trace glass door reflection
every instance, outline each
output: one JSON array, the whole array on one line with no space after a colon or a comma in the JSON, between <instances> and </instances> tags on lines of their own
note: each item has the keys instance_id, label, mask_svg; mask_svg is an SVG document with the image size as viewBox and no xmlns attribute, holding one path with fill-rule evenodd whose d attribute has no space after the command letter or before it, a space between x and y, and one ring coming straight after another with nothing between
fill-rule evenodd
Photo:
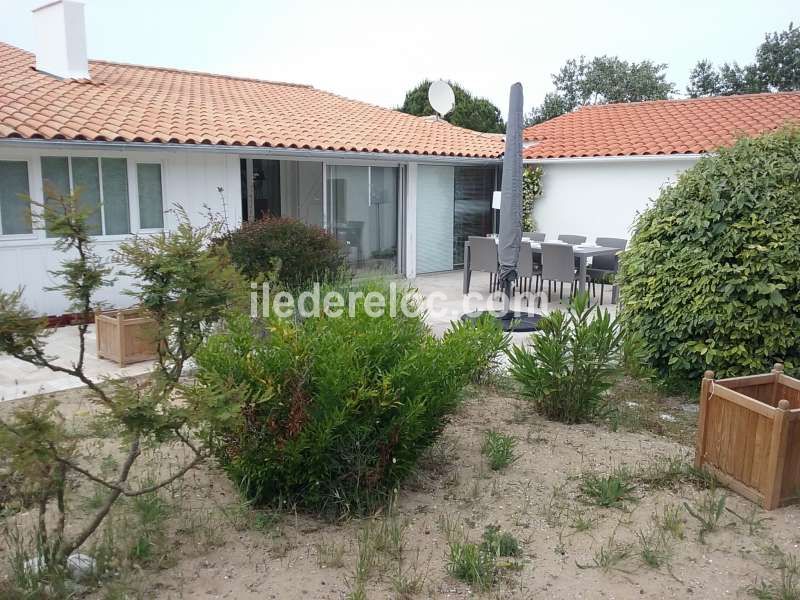
<instances>
[{"instance_id":1,"label":"glass door reflection","mask_svg":"<svg viewBox=\"0 0 800 600\"><path fill-rule=\"evenodd\" d=\"M398 229L398 169L394 167L384 167L341 165L329 165L327 171L329 222L331 231L344 245L348 260L354 270L361 272L395 273L397 269Z\"/></svg>"}]
</instances>

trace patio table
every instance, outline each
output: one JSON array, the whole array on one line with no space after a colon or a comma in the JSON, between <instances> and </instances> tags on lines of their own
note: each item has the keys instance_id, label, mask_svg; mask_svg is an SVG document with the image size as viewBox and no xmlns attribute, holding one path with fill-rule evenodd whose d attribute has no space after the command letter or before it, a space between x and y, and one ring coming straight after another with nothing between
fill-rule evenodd
<instances>
[{"instance_id":1,"label":"patio table","mask_svg":"<svg viewBox=\"0 0 800 600\"><path fill-rule=\"evenodd\" d=\"M613 255L622 251L618 248L582 244L573 246L575 257L579 259L579 276L578 283L580 292L586 292L587 259L594 256L605 255ZM471 262L470 247L470 241L466 240L464 246L463 294L468 294L471 280L471 271L470 266ZM541 243L523 239L522 244L528 243L535 250L541 251ZM616 285L612 293L616 293Z\"/></svg>"}]
</instances>

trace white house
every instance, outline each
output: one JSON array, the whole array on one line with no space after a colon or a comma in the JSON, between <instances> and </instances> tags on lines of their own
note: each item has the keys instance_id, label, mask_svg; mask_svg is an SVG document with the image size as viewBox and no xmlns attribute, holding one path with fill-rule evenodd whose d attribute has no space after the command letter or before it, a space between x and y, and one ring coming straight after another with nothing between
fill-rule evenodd
<instances>
[{"instance_id":1,"label":"white house","mask_svg":"<svg viewBox=\"0 0 800 600\"><path fill-rule=\"evenodd\" d=\"M561 233L586 235L591 241L599 236L629 238L636 214L642 211L667 183L674 181L678 174L691 166L704 154L733 143L738 136L758 134L778 128L788 122L800 122L800 92L787 92L682 100L671 100L590 106L525 129L524 163L542 166L542 196L535 202L534 213L538 229L553 237Z\"/></svg>"},{"instance_id":2,"label":"white house","mask_svg":"<svg viewBox=\"0 0 800 600\"><path fill-rule=\"evenodd\" d=\"M348 99L309 86L87 60L83 5L72 0L55 0L33 11L38 44L33 53L0 42L0 289L8 291L23 285L25 301L40 314L59 315L70 308L63 296L47 289L55 283L49 273L62 260L34 204L45 202L45 188L64 194L80 189L80 200L95 209L96 247L106 257L128 236L169 230L176 222L172 207L180 204L194 222L201 223L210 211L225 216L232 227L265 213L296 218L328 229L346 245L354 267L411 276L461 267L465 238L493 231L492 192L499 189L503 136L476 132ZM764 132L800 116L800 93L784 93L699 100L654 102L585 108L526 130L525 162L544 167L543 195L534 208L540 229L553 238L562 233L625 237L636 214L663 185L703 154L731 141L738 135ZM127 306L132 300L122 292L130 284L122 278L100 298L115 306Z\"/></svg>"},{"instance_id":3,"label":"white house","mask_svg":"<svg viewBox=\"0 0 800 600\"><path fill-rule=\"evenodd\" d=\"M129 235L169 230L176 222L171 207L180 204L195 222L202 222L209 210L226 216L231 226L264 213L293 217L327 228L347 245L355 268L376 269L413 276L419 272L454 269L462 259L464 237L491 232L491 195L499 184L497 171L503 147L502 136L484 134L344 98L308 86L87 60L82 3L58 0L33 11L38 44L33 54L0 42L0 289L11 290L23 285L25 301L40 314L59 315L69 308L60 294L45 289L54 283L49 273L62 258L25 196L43 203L45 186L60 194L79 189L81 201L95 208L96 246L106 257ZM127 306L132 300L122 293L129 283L121 280L101 298L115 306Z\"/></svg>"}]
</instances>

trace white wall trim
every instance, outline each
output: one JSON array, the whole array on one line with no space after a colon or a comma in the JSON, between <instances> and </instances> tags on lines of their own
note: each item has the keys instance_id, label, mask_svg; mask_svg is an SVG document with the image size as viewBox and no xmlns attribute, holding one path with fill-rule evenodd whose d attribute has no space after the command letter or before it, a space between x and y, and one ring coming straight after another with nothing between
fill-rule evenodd
<instances>
[{"instance_id":1,"label":"white wall trim","mask_svg":"<svg viewBox=\"0 0 800 600\"><path fill-rule=\"evenodd\" d=\"M683 161L688 160L695 160L715 153L688 153L686 154L651 155L613 156L587 157L571 157L557 158L535 159L524 159L523 164L589 164L631 162Z\"/></svg>"},{"instance_id":2,"label":"white wall trim","mask_svg":"<svg viewBox=\"0 0 800 600\"><path fill-rule=\"evenodd\" d=\"M1 139L0 150L4 147L31 147L62 148L68 151L79 149L97 152L98 147L110 152L119 151L144 150L164 153L187 152L196 152L234 154L240 156L272 156L276 158L317 160L321 161L328 160L357 161L365 161L375 163L391 162L397 164L401 162L484 165L497 164L502 163L502 158L461 157L457 156L369 152L317 150L250 146L131 142L115 142L67 140L9 139Z\"/></svg>"},{"instance_id":3,"label":"white wall trim","mask_svg":"<svg viewBox=\"0 0 800 600\"><path fill-rule=\"evenodd\" d=\"M416 233L417 211L417 186L418 164L409 162L407 170L405 215L405 277L411 279L416 277Z\"/></svg>"}]
</instances>

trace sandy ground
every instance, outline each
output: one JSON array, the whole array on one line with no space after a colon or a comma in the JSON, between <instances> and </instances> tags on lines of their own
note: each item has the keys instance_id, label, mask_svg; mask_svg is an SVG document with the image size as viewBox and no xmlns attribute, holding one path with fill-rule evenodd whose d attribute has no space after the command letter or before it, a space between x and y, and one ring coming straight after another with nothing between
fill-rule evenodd
<instances>
[{"instance_id":1,"label":"sandy ground","mask_svg":"<svg viewBox=\"0 0 800 600\"><path fill-rule=\"evenodd\" d=\"M644 432L613 432L604 427L590 425L568 426L544 421L529 410L526 402L480 387L449 424L440 443L427 456L418 476L398 492L395 514L331 524L305 515L254 512L244 507L224 473L208 464L163 494L170 507L158 558L126 565L119 576L88 592L90 598L345 599L354 587L359 533L391 520L402 528L402 553L377 552L366 585L366 598L552 598L750 598L749 588L761 580L777 581L776 554L798 554L800 507L790 507L764 514L740 496L723 490L728 508L751 521L752 528L726 510L718 529L708 534L704 544L698 540L699 522L684 509L683 502L695 507L708 491L685 481L658 490L636 480L635 500L620 508L598 508L580 495L581 474L591 470L603 474L625 465L636 473L672 456L691 460L691 449L667 438ZM498 525L521 541L522 553L512 568L504 568L492 588L484 593L448 576L446 523L478 542L486 526ZM667 506L679 510L683 530L679 536L665 535L664 563L656 569L642 561L640 537L658 530L654 520ZM489 469L480 451L484 433L491 429L513 435L517 440L517 461L498 473ZM79 420L85 407L78 390L59 395L66 411ZM398 574L418 588L412 595L398 589ZM0 571L6 567L8 548L0 548ZM179 458L160 455L161 466ZM609 550L617 559L602 567ZM26 514L6 518L23 522Z\"/></svg>"}]
</instances>

